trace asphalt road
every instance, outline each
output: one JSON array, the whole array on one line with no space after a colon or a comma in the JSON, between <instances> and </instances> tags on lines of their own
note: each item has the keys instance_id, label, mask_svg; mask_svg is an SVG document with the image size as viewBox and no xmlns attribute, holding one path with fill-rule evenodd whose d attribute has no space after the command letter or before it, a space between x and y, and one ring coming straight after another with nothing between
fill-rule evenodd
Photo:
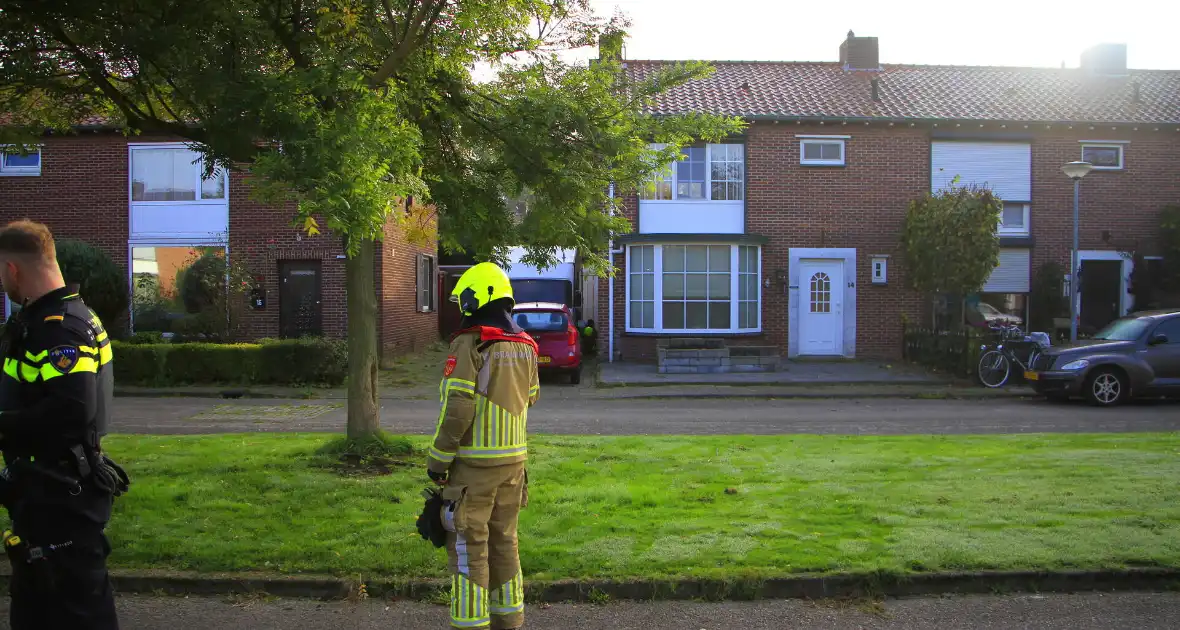
<instances>
[{"instance_id":1,"label":"asphalt road","mask_svg":"<svg viewBox=\"0 0 1180 630\"><path fill-rule=\"evenodd\" d=\"M693 603L687 602L619 603L604 605L559 605L528 608L526 628L530 630L698 630L783 630L796 628L814 630L974 630L978 629L1105 630L1113 628L1143 630L1175 628L1180 617L1180 594L1175 593L985 596L901 599L867 604L816 602L794 600L745 603ZM418 604L369 601L358 604L343 602L324 603L305 600L229 600L222 598L186 598L126 596L119 599L120 625L125 630L154 630L164 628L201 628L205 630L335 630L440 629L448 627L446 607ZM7 629L7 597L0 606L0 629Z\"/></svg>"},{"instance_id":2,"label":"asphalt road","mask_svg":"<svg viewBox=\"0 0 1180 630\"><path fill-rule=\"evenodd\" d=\"M1080 403L1062 404L1038 400L791 399L772 400L728 399L572 399L542 401L529 415L529 431L535 433L609 435L676 434L973 434L996 433L1180 431L1180 403L1144 401L1113 409L1097 409ZM346 412L342 401L292 400L231 400L188 398L116 398L111 431L125 433L188 434L237 432L340 431L345 425ZM422 400L382 400L382 425L392 433L427 434L434 430L438 415L438 402Z\"/></svg>"}]
</instances>

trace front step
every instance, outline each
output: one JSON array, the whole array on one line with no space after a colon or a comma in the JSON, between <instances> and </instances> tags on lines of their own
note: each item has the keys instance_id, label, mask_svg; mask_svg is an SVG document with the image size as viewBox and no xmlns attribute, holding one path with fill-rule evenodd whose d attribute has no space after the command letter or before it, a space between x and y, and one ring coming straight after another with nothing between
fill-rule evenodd
<instances>
[{"instance_id":1,"label":"front step","mask_svg":"<svg viewBox=\"0 0 1180 630\"><path fill-rule=\"evenodd\" d=\"M657 345L658 359L658 372L664 374L700 374L742 372L777 372L782 364L778 349L772 346L736 346L731 348L727 346L724 339L716 338L669 338L660 340Z\"/></svg>"}]
</instances>

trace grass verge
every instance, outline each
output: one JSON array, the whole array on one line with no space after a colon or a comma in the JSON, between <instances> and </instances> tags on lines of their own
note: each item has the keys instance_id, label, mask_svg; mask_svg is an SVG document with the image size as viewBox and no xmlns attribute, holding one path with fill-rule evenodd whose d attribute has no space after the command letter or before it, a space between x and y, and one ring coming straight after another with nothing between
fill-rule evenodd
<instances>
[{"instance_id":1,"label":"grass verge","mask_svg":"<svg viewBox=\"0 0 1180 630\"><path fill-rule=\"evenodd\" d=\"M382 387L401 388L411 388L433 386L437 387L447 355L448 345L442 341L431 344L424 352L401 356L383 363L380 373L380 382Z\"/></svg>"},{"instance_id":2,"label":"grass verge","mask_svg":"<svg viewBox=\"0 0 1180 630\"><path fill-rule=\"evenodd\" d=\"M836 436L603 438L599 437L539 437L532 443L530 505L522 514L522 565L530 579L696 577L747 580L810 573L905 573L939 571L1115 568L1180 564L1180 434L845 437ZM425 476L421 466L395 467L385 476L342 476L321 465L348 450L323 435L251 434L211 436L111 436L104 445L133 475L132 492L119 499L111 528L113 568L210 571L261 571L422 578L443 576L445 555L417 537L414 526ZM411 438L414 449L425 447L425 439Z\"/></svg>"}]
</instances>

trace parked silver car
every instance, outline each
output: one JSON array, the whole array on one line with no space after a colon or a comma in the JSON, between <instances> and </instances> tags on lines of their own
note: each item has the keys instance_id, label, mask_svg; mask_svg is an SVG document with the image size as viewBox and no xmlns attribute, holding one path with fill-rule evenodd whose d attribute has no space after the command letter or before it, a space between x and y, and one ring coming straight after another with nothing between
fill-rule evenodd
<instances>
[{"instance_id":1,"label":"parked silver car","mask_svg":"<svg viewBox=\"0 0 1180 630\"><path fill-rule=\"evenodd\" d=\"M1025 376L1037 392L1052 399L1066 399L1079 396L1098 406L1112 406L1128 400L1132 396L1157 396L1180 395L1180 309L1136 313L1116 320L1090 339L1047 349L1038 356Z\"/></svg>"}]
</instances>

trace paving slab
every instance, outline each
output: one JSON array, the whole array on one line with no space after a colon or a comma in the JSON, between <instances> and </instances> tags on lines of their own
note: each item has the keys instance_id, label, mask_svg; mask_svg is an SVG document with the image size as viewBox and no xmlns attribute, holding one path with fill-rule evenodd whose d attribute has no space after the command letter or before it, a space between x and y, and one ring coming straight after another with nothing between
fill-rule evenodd
<instances>
[{"instance_id":1,"label":"paving slab","mask_svg":"<svg viewBox=\"0 0 1180 630\"><path fill-rule=\"evenodd\" d=\"M709 384L738 386L763 385L866 384L947 384L949 379L931 374L908 365L868 361L784 361L778 372L740 372L697 374L660 374L656 365L628 362L601 363L597 380L602 387L688 384Z\"/></svg>"}]
</instances>

